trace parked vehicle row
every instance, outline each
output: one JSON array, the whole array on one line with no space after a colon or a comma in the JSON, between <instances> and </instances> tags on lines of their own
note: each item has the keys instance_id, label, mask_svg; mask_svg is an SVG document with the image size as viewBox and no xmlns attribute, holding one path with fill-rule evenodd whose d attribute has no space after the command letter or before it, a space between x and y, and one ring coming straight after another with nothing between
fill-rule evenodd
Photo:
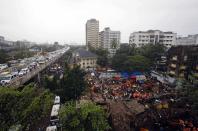
<instances>
[{"instance_id":1,"label":"parked vehicle row","mask_svg":"<svg viewBox=\"0 0 198 131\"><path fill-rule=\"evenodd\" d=\"M60 96L55 96L54 104L51 111L50 120L50 127L49 125L46 129L46 131L57 131L57 128L59 124L59 116L60 102Z\"/></svg>"},{"instance_id":2,"label":"parked vehicle row","mask_svg":"<svg viewBox=\"0 0 198 131\"><path fill-rule=\"evenodd\" d=\"M9 62L4 64L0 64L0 84L2 85L6 85L11 83L14 79L19 78L25 77L27 74L35 70L40 67L40 66L49 62L56 58L67 51L69 48L69 47L67 48L63 48L63 49L52 52L47 53L44 55L37 55L33 57L21 59L9 61Z\"/></svg>"}]
</instances>

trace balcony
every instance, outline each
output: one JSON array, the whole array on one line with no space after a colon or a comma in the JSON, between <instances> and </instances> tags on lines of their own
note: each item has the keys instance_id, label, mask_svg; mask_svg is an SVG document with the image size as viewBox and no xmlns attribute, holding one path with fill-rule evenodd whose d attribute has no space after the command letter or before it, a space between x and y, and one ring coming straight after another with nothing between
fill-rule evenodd
<instances>
[{"instance_id":1,"label":"balcony","mask_svg":"<svg viewBox=\"0 0 198 131\"><path fill-rule=\"evenodd\" d=\"M179 76L180 78L184 78L184 73L180 73Z\"/></svg>"},{"instance_id":2,"label":"balcony","mask_svg":"<svg viewBox=\"0 0 198 131\"><path fill-rule=\"evenodd\" d=\"M186 66L182 65L181 67L180 65L180 70L185 70L186 68Z\"/></svg>"},{"instance_id":3,"label":"balcony","mask_svg":"<svg viewBox=\"0 0 198 131\"><path fill-rule=\"evenodd\" d=\"M177 56L173 56L175 57L172 57L172 60L177 61Z\"/></svg>"},{"instance_id":4,"label":"balcony","mask_svg":"<svg viewBox=\"0 0 198 131\"><path fill-rule=\"evenodd\" d=\"M176 64L172 64L170 65L172 68L176 68Z\"/></svg>"},{"instance_id":5,"label":"balcony","mask_svg":"<svg viewBox=\"0 0 198 131\"><path fill-rule=\"evenodd\" d=\"M198 78L198 73L194 73L194 75L193 73L194 77Z\"/></svg>"},{"instance_id":6,"label":"balcony","mask_svg":"<svg viewBox=\"0 0 198 131\"><path fill-rule=\"evenodd\" d=\"M175 75L175 71L170 71L169 74L174 75Z\"/></svg>"}]
</instances>

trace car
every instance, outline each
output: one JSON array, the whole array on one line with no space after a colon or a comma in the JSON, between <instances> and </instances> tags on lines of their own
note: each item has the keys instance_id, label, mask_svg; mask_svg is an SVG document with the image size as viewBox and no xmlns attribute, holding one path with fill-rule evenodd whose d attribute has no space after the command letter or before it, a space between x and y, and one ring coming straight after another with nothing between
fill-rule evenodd
<instances>
[{"instance_id":1,"label":"car","mask_svg":"<svg viewBox=\"0 0 198 131\"><path fill-rule=\"evenodd\" d=\"M16 79L16 76L12 74L8 74L10 75L7 75L3 77L1 77L1 83L0 81L1 85L6 85L10 83L15 77Z\"/></svg>"},{"instance_id":2,"label":"car","mask_svg":"<svg viewBox=\"0 0 198 131\"><path fill-rule=\"evenodd\" d=\"M19 73L18 71L12 71L14 72L10 73L16 77L20 74Z\"/></svg>"},{"instance_id":3,"label":"car","mask_svg":"<svg viewBox=\"0 0 198 131\"><path fill-rule=\"evenodd\" d=\"M9 67L8 66L7 64L0 64L0 71L5 69Z\"/></svg>"},{"instance_id":4,"label":"car","mask_svg":"<svg viewBox=\"0 0 198 131\"><path fill-rule=\"evenodd\" d=\"M31 71L27 68L24 68L20 70L22 71L19 72L19 76L22 76L28 73L29 72Z\"/></svg>"}]
</instances>

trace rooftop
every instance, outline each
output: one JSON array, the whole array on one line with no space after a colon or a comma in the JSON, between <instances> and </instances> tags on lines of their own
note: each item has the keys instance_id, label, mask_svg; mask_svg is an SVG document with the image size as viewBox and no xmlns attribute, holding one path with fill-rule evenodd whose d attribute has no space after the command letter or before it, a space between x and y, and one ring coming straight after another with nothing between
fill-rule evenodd
<instances>
[{"instance_id":1,"label":"rooftop","mask_svg":"<svg viewBox=\"0 0 198 131\"><path fill-rule=\"evenodd\" d=\"M86 50L87 49L80 48L76 50L75 49L74 53L78 53L80 57L97 57L97 55L91 52Z\"/></svg>"}]
</instances>

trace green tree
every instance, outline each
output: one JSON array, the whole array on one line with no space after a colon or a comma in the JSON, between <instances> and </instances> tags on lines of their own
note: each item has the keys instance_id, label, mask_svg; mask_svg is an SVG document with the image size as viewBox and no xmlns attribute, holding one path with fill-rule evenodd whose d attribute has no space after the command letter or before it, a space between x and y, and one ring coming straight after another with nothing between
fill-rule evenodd
<instances>
[{"instance_id":1,"label":"green tree","mask_svg":"<svg viewBox=\"0 0 198 131\"><path fill-rule=\"evenodd\" d=\"M117 39L113 39L111 42L111 47L112 49L116 49L118 44L117 41Z\"/></svg>"},{"instance_id":2,"label":"green tree","mask_svg":"<svg viewBox=\"0 0 198 131\"><path fill-rule=\"evenodd\" d=\"M116 52L117 55L121 54L125 54L129 56L134 55L138 54L137 53L137 48L134 47L130 45L124 45L126 44L122 45L121 44L120 49L119 48ZM116 60L116 57L115 58Z\"/></svg>"},{"instance_id":3,"label":"green tree","mask_svg":"<svg viewBox=\"0 0 198 131\"><path fill-rule=\"evenodd\" d=\"M123 53L124 54L116 54L112 59L112 67L117 70L119 71L123 71L125 67L124 66L123 64L126 60L127 62L127 59L128 55Z\"/></svg>"},{"instance_id":4,"label":"green tree","mask_svg":"<svg viewBox=\"0 0 198 131\"><path fill-rule=\"evenodd\" d=\"M81 70L79 66L74 66L74 68L69 70L70 71L66 70L65 69L64 78L62 82L61 81L62 85L61 89L63 94L64 91L64 96L62 96L64 100L78 99L79 97L86 88L87 84L85 80L84 81L85 72L82 70Z\"/></svg>"},{"instance_id":5,"label":"green tree","mask_svg":"<svg viewBox=\"0 0 198 131\"><path fill-rule=\"evenodd\" d=\"M9 56L2 50L0 50L0 64L8 62L7 61Z\"/></svg>"},{"instance_id":6,"label":"green tree","mask_svg":"<svg viewBox=\"0 0 198 131\"><path fill-rule=\"evenodd\" d=\"M150 44L148 44L138 49L139 50L139 54L144 56L148 58L151 62L151 63L155 63L154 62L156 59L160 54L164 54L166 50L165 46L160 44L154 44L156 45Z\"/></svg>"},{"instance_id":7,"label":"green tree","mask_svg":"<svg viewBox=\"0 0 198 131\"><path fill-rule=\"evenodd\" d=\"M136 70L143 71L147 71L152 65L159 56L160 54L164 54L166 49L165 48L164 46L159 44L155 45L151 44L149 44L142 47L136 48L134 46L126 45L122 45L118 51L117 51L115 56L112 59L112 67L117 70L120 71L132 71Z\"/></svg>"},{"instance_id":8,"label":"green tree","mask_svg":"<svg viewBox=\"0 0 198 131\"><path fill-rule=\"evenodd\" d=\"M133 56L129 56L127 62L126 60L123 64L124 66L124 70L129 71L148 71L150 66L149 58L148 60L146 57L139 55L135 55Z\"/></svg>"},{"instance_id":9,"label":"green tree","mask_svg":"<svg viewBox=\"0 0 198 131\"><path fill-rule=\"evenodd\" d=\"M101 107L94 104L95 103L90 103L80 104L78 109L73 102L69 102L67 103L61 107L60 112L60 120L63 125L64 130L69 131L104 131L110 128L110 127L107 120L106 115L104 111Z\"/></svg>"},{"instance_id":10,"label":"green tree","mask_svg":"<svg viewBox=\"0 0 198 131\"><path fill-rule=\"evenodd\" d=\"M56 76L49 76L45 75L44 78L44 87L48 89L53 92L54 91L58 88L59 88L60 85L58 84L58 80Z\"/></svg>"},{"instance_id":11,"label":"green tree","mask_svg":"<svg viewBox=\"0 0 198 131\"><path fill-rule=\"evenodd\" d=\"M103 67L106 67L108 64L108 51L101 48L98 49L90 48L90 51L94 53L98 56L97 59L97 64Z\"/></svg>"},{"instance_id":12,"label":"green tree","mask_svg":"<svg viewBox=\"0 0 198 131\"><path fill-rule=\"evenodd\" d=\"M4 87L5 88L0 88L0 110L1 114L0 121L0 126L2 130L8 130L11 126L21 125L24 131L28 126L33 127L40 122L40 120L48 116L51 110L51 108L53 104L54 95L47 90L38 89L33 85L27 85L29 86L25 86L23 90L21 91L16 90L12 88Z\"/></svg>"}]
</instances>

